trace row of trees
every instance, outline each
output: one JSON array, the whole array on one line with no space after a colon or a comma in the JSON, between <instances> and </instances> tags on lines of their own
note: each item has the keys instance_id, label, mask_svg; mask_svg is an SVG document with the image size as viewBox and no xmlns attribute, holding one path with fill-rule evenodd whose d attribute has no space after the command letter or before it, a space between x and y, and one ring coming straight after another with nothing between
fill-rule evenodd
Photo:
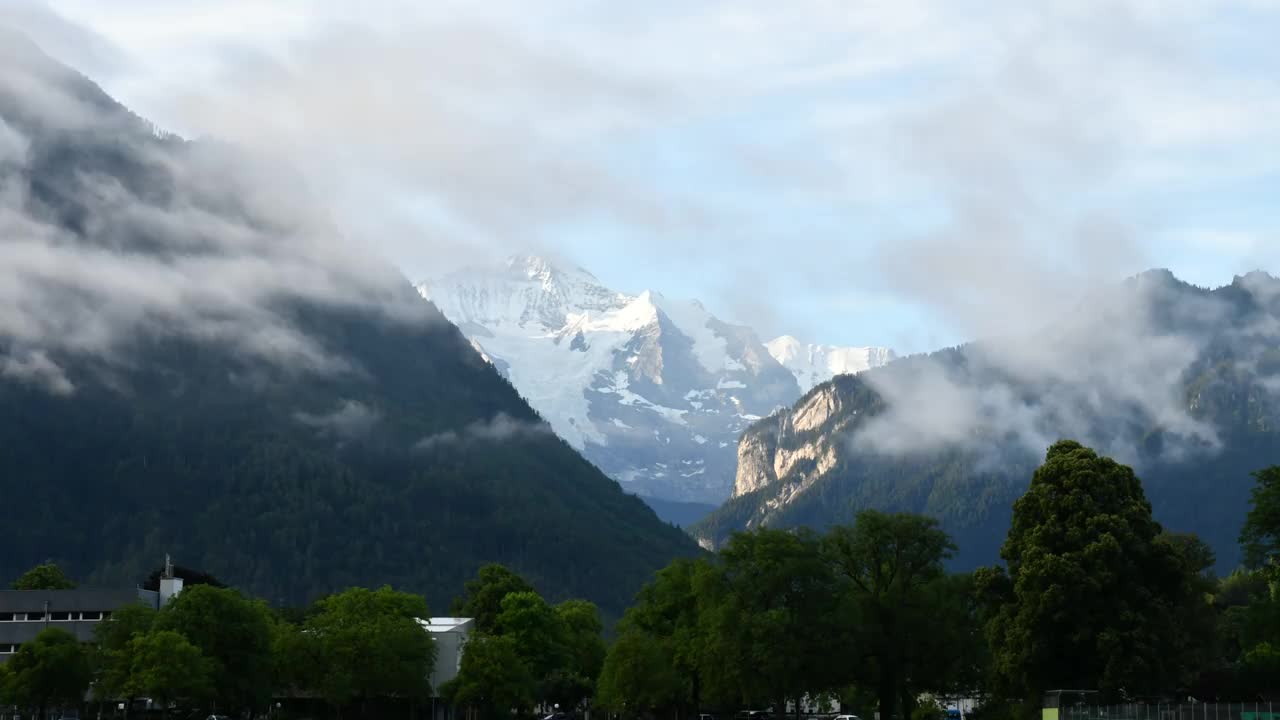
<instances>
[{"instance_id":1,"label":"row of trees","mask_svg":"<svg viewBox=\"0 0 1280 720\"><path fill-rule=\"evenodd\" d=\"M339 712L377 698L424 699L433 692L488 717L508 717L541 708L577 709L587 704L629 716L772 707L780 714L815 698L838 697L845 707L890 720L935 712L917 703L925 693L979 695L991 717L1016 717L1038 704L1042 692L1060 687L1095 688L1120 701L1176 695L1239 700L1280 689L1280 467L1261 471L1241 537L1250 565L1221 580L1212 576L1213 553L1194 536L1168 533L1156 522L1134 471L1071 441L1054 444L1014 511L1000 566L955 575L944 568L956 547L933 518L865 510L853 524L825 531L760 529L736 535L716 556L674 561L641 590L606 649L597 608L582 600L550 605L524 579L498 564L482 567L451 611L476 621L456 678L441 689L428 686L435 648L417 620L428 615L423 598L390 590L353 589L324 599L302 612L277 612L228 588L194 585L159 612L140 606L122 610L100 625L94 647L85 649L60 630L47 630L0 668L0 701L38 708L80 699L91 682L97 698L139 697L227 710L262 709L274 691L305 691ZM56 568L43 567L20 579L21 586L66 587Z\"/></svg>"},{"instance_id":2,"label":"row of trees","mask_svg":"<svg viewBox=\"0 0 1280 720\"><path fill-rule=\"evenodd\" d=\"M401 703L425 702L441 691L463 703L484 707L529 708L544 701L576 705L591 694L605 652L601 621L595 605L578 599L551 606L524 581L501 566L486 566L458 600L454 609L475 618L481 630L465 653L460 676L447 688L431 688L430 680L436 656L434 643L419 621L429 616L424 598L385 587L375 590L355 588L323 598L305 610L275 610L211 579L189 587L159 611L142 604L120 608L95 628L94 642L87 646L57 626L44 630L0 667L0 703L34 710L42 719L51 708L80 706L87 694L101 703L149 698L161 707L200 708L235 714L266 709L274 696L321 698L338 717L351 709L365 716L372 702L392 698ZM63 589L75 586L54 566L44 564L13 583L17 589Z\"/></svg>"},{"instance_id":3,"label":"row of trees","mask_svg":"<svg viewBox=\"0 0 1280 720\"><path fill-rule=\"evenodd\" d=\"M1242 537L1252 566L1220 581L1212 576L1213 554L1197 537L1166 532L1155 520L1135 472L1072 441L1055 443L1014 509L1012 526L1001 553L1005 565L962 574L946 574L944 564L955 548L933 519L908 514L860 513L852 526L837 526L824 533L762 529L734 536L715 558L675 562L657 574L623 618L600 677L596 704L628 714L750 707L800 710L800 698L838 697L854 709L888 719L937 711L916 706L923 693L980 695L992 716L1015 716L1038 706L1043 692L1063 687L1097 689L1114 700L1182 696L1252 699L1280 685L1280 467L1262 471Z\"/></svg>"}]
</instances>

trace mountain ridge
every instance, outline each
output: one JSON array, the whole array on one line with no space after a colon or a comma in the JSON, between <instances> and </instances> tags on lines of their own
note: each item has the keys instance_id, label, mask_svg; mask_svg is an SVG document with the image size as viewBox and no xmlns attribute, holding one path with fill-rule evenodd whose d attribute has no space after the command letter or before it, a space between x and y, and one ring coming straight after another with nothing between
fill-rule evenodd
<instances>
[{"instance_id":1,"label":"mountain ridge","mask_svg":"<svg viewBox=\"0 0 1280 720\"><path fill-rule=\"evenodd\" d=\"M961 567L994 562L1010 509L1050 441L1072 436L1137 467L1159 517L1173 530L1199 532L1217 551L1221 568L1230 568L1239 556L1234 537L1246 508L1251 471L1274 463L1280 452L1280 350L1280 281L1265 272L1250 273L1212 290L1184 283L1165 269L1137 275L1092 297L1060 322L1018 338L977 342L928 354L904 357L891 365L820 384L789 408L751 426L740 443L734 498L692 529L704 547L716 547L731 531L761 525L820 527L843 520L865 507L926 513L938 517L959 542Z\"/></svg>"},{"instance_id":2,"label":"mountain ridge","mask_svg":"<svg viewBox=\"0 0 1280 720\"><path fill-rule=\"evenodd\" d=\"M0 71L0 129L16 138L0 159L0 329L0 492L21 508L8 522L0 575L14 576L32 564L52 559L92 583L128 583L143 577L161 555L172 554L274 603L299 604L348 586L388 583L423 594L440 609L483 562L504 562L524 574L551 598L587 597L617 615L648 576L674 557L697 554L694 544L554 436L518 393L404 277L334 233L317 208L272 182L281 170L155 131L85 78L43 54L10 48Z\"/></svg>"}]
</instances>

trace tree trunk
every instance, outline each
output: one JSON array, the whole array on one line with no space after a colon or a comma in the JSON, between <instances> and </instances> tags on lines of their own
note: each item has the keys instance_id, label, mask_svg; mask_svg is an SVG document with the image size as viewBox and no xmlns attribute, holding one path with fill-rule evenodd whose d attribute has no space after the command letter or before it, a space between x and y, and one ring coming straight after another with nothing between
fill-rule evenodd
<instances>
[{"instance_id":1,"label":"tree trunk","mask_svg":"<svg viewBox=\"0 0 1280 720\"><path fill-rule=\"evenodd\" d=\"M880 720L895 720L896 716L895 711L896 698L898 693L896 678L892 671L882 668L878 691L878 696Z\"/></svg>"}]
</instances>

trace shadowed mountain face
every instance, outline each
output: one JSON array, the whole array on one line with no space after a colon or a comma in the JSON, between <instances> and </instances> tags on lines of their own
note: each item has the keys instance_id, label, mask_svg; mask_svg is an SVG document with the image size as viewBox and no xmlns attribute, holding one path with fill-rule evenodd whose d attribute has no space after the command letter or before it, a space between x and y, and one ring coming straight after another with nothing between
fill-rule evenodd
<instances>
[{"instance_id":1,"label":"shadowed mountain face","mask_svg":"<svg viewBox=\"0 0 1280 720\"><path fill-rule=\"evenodd\" d=\"M994 562L1008 527L1012 503L1025 489L1047 446L1058 438L1075 438L1136 467L1158 518L1171 530L1198 533L1214 546L1221 568L1233 567L1240 557L1236 539L1247 509L1252 471L1280 461L1280 279L1256 272L1215 290L1192 287L1164 271L1151 271L1086 302L1072 315L1024 337L982 342L898 362L820 385L789 409L753 425L739 444L735 497L693 529L705 547L718 545L734 530L763 524L823 526L848 519L866 507L927 513L939 517L960 544L959 566Z\"/></svg>"},{"instance_id":2,"label":"shadowed mountain face","mask_svg":"<svg viewBox=\"0 0 1280 720\"><path fill-rule=\"evenodd\" d=\"M697 552L692 542L566 446L443 316L394 271L333 233L293 176L213 144L191 143L155 131L87 80L50 59L28 42L6 37L0 44L0 463L0 489L9 511L0 577L10 577L50 558L96 583L138 582L164 553L274 601L299 602L354 584L389 583L426 594L433 608L442 609L481 562L508 563L553 596L584 596L617 613L651 572L674 557Z\"/></svg>"}]
</instances>

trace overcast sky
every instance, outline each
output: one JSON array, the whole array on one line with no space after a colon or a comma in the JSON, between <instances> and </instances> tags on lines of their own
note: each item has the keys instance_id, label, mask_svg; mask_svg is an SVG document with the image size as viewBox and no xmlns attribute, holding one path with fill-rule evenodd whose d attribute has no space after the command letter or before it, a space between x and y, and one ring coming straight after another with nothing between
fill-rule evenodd
<instances>
[{"instance_id":1,"label":"overcast sky","mask_svg":"<svg viewBox=\"0 0 1280 720\"><path fill-rule=\"evenodd\" d=\"M1280 50L1272 35L1280 21L1277 0L965 2L960 0L655 2L517 1L51 0L47 5L0 0L0 20L16 25L142 115L188 137L219 136L299 166L348 234L394 260L413 279L513 251L546 253L580 264L615 288L700 298L719 316L755 325L766 338L784 331L809 341L925 350L1028 323L1095 286L1159 265L1198 285L1222 285L1251 268L1280 271Z\"/></svg>"}]
</instances>

